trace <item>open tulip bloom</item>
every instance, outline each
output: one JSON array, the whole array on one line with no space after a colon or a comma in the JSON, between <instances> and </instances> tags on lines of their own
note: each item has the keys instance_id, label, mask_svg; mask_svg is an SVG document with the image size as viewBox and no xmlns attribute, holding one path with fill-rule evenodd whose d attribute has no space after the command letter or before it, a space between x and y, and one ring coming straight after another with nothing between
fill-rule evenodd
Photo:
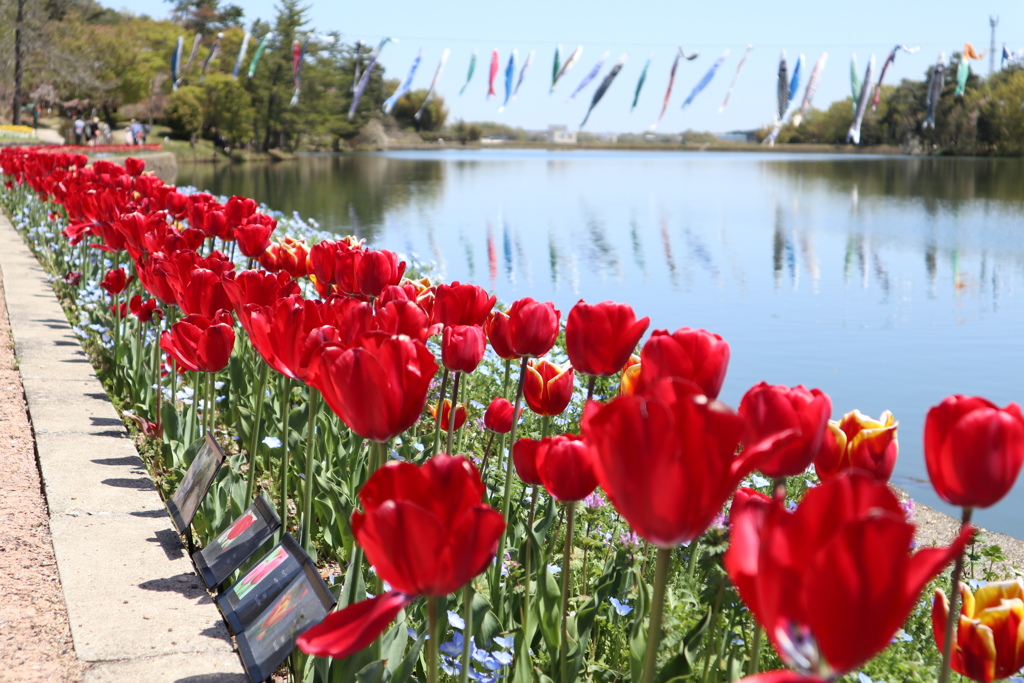
<instances>
[{"instance_id":1,"label":"open tulip bloom","mask_svg":"<svg viewBox=\"0 0 1024 683\"><path fill-rule=\"evenodd\" d=\"M788 511L782 502L745 488L737 492L730 511L731 541L725 556L725 567L740 595L773 644L780 657L801 676L829 681L856 668L884 649L906 621L924 586L963 550L974 531L968 525L948 548L926 548L910 554L915 527L907 520L898 500L886 485L859 473L851 473L810 490L793 513ZM781 672L774 677L763 676L755 680L804 680Z\"/></svg>"},{"instance_id":2,"label":"open tulip bloom","mask_svg":"<svg viewBox=\"0 0 1024 683\"><path fill-rule=\"evenodd\" d=\"M392 587L391 591L330 614L325 620L299 637L297 644L303 652L320 656L345 657L369 645L407 604L419 596L445 596L460 588L485 569L494 559L498 538L506 524L499 513L483 503L484 486L475 468L464 458L438 454L419 467L409 463L391 462L379 469L367 482L358 495L365 511L352 513L352 528L356 539L380 578Z\"/></svg>"},{"instance_id":3,"label":"open tulip bloom","mask_svg":"<svg viewBox=\"0 0 1024 683\"><path fill-rule=\"evenodd\" d=\"M1007 678L1024 667L1024 582L1019 578L1014 581L988 583L973 594L965 585L960 585L963 607L954 633L955 643L951 661L953 670L973 680L988 683L992 681ZM943 590L937 590L934 597L932 619L935 642L940 652L945 652L944 633L950 610L949 602Z\"/></svg>"}]
</instances>

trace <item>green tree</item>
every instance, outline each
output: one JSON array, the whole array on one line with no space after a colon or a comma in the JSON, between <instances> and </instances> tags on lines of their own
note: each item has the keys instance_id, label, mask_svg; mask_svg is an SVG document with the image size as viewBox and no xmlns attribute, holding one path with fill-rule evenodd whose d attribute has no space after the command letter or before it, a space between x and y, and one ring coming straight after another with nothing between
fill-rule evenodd
<instances>
[{"instance_id":1,"label":"green tree","mask_svg":"<svg viewBox=\"0 0 1024 683\"><path fill-rule=\"evenodd\" d=\"M443 129L448 115L448 111L444 104L443 98L435 95L428 104L419 120L415 120L415 115L423 105L429 91L426 89L412 90L397 101L392 112L393 116L400 126L417 130L436 131Z\"/></svg>"},{"instance_id":2,"label":"green tree","mask_svg":"<svg viewBox=\"0 0 1024 683\"><path fill-rule=\"evenodd\" d=\"M199 133L203 126L204 116L202 100L204 93L198 86L185 86L173 92L170 96L164 111L167 123L176 137L190 139L193 134Z\"/></svg>"},{"instance_id":3,"label":"green tree","mask_svg":"<svg viewBox=\"0 0 1024 683\"><path fill-rule=\"evenodd\" d=\"M252 121L254 112L249 95L237 79L225 74L209 74L201 87L202 97L203 126L205 130L216 128L224 138L234 145L249 143L252 136Z\"/></svg>"},{"instance_id":4,"label":"green tree","mask_svg":"<svg viewBox=\"0 0 1024 683\"><path fill-rule=\"evenodd\" d=\"M195 31L204 34L221 30L239 24L244 15L243 9L237 5L231 4L221 5L220 0L166 0L164 1L173 4L172 15L176 21L191 31Z\"/></svg>"}]
</instances>

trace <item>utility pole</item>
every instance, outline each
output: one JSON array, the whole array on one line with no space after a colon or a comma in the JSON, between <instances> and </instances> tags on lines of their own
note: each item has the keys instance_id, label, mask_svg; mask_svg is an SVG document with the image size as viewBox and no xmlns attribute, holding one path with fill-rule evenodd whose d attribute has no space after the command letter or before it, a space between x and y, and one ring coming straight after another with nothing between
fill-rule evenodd
<instances>
[{"instance_id":1,"label":"utility pole","mask_svg":"<svg viewBox=\"0 0 1024 683\"><path fill-rule=\"evenodd\" d=\"M990 69L989 73L990 75L995 72L996 49L996 30L999 20L998 14L997 16L990 16L991 37L989 54L990 58Z\"/></svg>"},{"instance_id":2,"label":"utility pole","mask_svg":"<svg viewBox=\"0 0 1024 683\"><path fill-rule=\"evenodd\" d=\"M13 105L12 125L20 125L21 121L22 91L23 66L22 63L22 37L25 0L18 0L15 29L15 60Z\"/></svg>"}]
</instances>

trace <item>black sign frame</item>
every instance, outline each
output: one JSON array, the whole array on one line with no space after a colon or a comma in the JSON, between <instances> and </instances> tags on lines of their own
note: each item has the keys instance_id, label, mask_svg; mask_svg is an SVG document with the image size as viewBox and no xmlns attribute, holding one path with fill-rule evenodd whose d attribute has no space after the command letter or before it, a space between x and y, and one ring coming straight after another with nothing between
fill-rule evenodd
<instances>
[{"instance_id":1,"label":"black sign frame","mask_svg":"<svg viewBox=\"0 0 1024 683\"><path fill-rule=\"evenodd\" d=\"M178 533L186 536L190 553L195 551L191 531L191 524L198 510L226 459L225 453L210 434L205 434L204 443L191 462L181 483L166 503L173 523Z\"/></svg>"},{"instance_id":2,"label":"black sign frame","mask_svg":"<svg viewBox=\"0 0 1024 683\"><path fill-rule=\"evenodd\" d=\"M214 539L192 556L201 577L207 587L212 589L221 584L250 557L281 527L281 520L261 493L256 498L252 505L246 510Z\"/></svg>"}]
</instances>

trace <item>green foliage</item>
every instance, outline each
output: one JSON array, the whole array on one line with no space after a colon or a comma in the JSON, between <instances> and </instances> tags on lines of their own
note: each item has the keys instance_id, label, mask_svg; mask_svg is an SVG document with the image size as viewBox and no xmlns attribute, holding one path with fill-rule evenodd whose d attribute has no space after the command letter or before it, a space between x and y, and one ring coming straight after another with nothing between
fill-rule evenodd
<instances>
[{"instance_id":1,"label":"green foliage","mask_svg":"<svg viewBox=\"0 0 1024 683\"><path fill-rule=\"evenodd\" d=\"M252 138L252 123L255 113L248 94L238 80L228 75L216 73L208 75L201 87L202 98L203 126L208 131L215 129L227 140L233 144L246 143Z\"/></svg>"},{"instance_id":2,"label":"green foliage","mask_svg":"<svg viewBox=\"0 0 1024 683\"><path fill-rule=\"evenodd\" d=\"M205 93L197 86L185 86L172 93L165 108L165 116L173 134L178 137L187 139L202 129L204 117L202 99Z\"/></svg>"},{"instance_id":3,"label":"green foliage","mask_svg":"<svg viewBox=\"0 0 1024 683\"><path fill-rule=\"evenodd\" d=\"M427 88L411 91L399 99L396 103L392 113L397 122L404 128L412 128L418 131L438 131L443 128L448 116L448 111L444 104L444 99L437 95L429 102L420 119L416 120L415 115L422 106L428 93Z\"/></svg>"}]
</instances>

